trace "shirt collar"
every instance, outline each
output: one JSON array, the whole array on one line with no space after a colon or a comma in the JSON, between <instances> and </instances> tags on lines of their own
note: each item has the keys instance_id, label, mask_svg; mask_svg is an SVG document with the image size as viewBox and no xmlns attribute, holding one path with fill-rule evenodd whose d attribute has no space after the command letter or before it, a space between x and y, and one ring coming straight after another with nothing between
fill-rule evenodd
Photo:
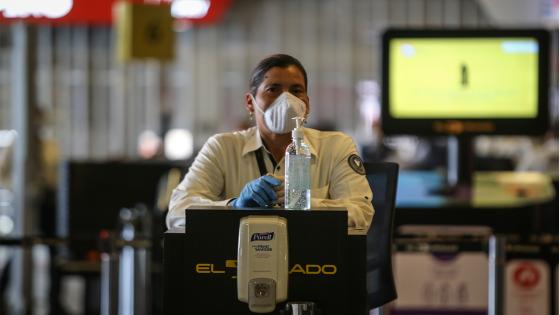
<instances>
[{"instance_id":1,"label":"shirt collar","mask_svg":"<svg viewBox=\"0 0 560 315\"><path fill-rule=\"evenodd\" d=\"M257 127L252 127L249 131L247 137L247 141L244 146L242 152L242 156L243 156L249 153L257 150L264 146L260 133ZM316 158L317 154L315 148L309 140L308 135L307 128L304 128L304 142L309 145L310 151L312 158Z\"/></svg>"},{"instance_id":2,"label":"shirt collar","mask_svg":"<svg viewBox=\"0 0 560 315\"><path fill-rule=\"evenodd\" d=\"M247 137L247 141L246 141L242 151L242 156L243 156L249 153L257 150L264 146L257 127L251 127L249 130Z\"/></svg>"}]
</instances>

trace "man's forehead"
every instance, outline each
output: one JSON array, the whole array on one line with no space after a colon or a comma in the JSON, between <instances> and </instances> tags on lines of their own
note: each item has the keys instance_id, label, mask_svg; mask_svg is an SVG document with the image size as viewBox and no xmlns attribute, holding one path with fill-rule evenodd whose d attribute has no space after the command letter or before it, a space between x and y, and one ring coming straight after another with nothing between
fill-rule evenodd
<instances>
[{"instance_id":1,"label":"man's forehead","mask_svg":"<svg viewBox=\"0 0 560 315\"><path fill-rule=\"evenodd\" d=\"M261 87L272 86L280 86L301 87L305 87L304 83L305 82L297 80L299 81L288 80L280 78L268 78L270 79L265 78L261 84Z\"/></svg>"},{"instance_id":2,"label":"man's forehead","mask_svg":"<svg viewBox=\"0 0 560 315\"><path fill-rule=\"evenodd\" d=\"M274 67L270 69L265 73L264 78L266 80L283 79L287 79L285 78L300 80L302 84L304 81L304 77L300 70L296 67L294 66L290 66L286 68L276 67Z\"/></svg>"}]
</instances>

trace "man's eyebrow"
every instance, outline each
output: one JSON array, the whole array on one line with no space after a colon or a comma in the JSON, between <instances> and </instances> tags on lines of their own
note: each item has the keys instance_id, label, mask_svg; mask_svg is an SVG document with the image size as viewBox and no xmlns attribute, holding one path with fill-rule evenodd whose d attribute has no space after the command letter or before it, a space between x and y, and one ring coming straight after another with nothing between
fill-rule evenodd
<instances>
[{"instance_id":1,"label":"man's eyebrow","mask_svg":"<svg viewBox=\"0 0 560 315\"><path fill-rule=\"evenodd\" d=\"M281 86L281 85L280 83L276 83L272 82L273 83L269 83L265 84L266 87L273 86Z\"/></svg>"}]
</instances>

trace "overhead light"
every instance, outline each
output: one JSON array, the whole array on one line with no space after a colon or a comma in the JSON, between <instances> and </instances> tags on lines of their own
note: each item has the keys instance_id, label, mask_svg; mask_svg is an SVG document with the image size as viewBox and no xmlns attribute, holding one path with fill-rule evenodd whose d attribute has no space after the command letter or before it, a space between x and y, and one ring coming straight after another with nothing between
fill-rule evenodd
<instances>
[{"instance_id":1,"label":"overhead light","mask_svg":"<svg viewBox=\"0 0 560 315\"><path fill-rule=\"evenodd\" d=\"M0 130L0 149L12 145L17 137L17 132L14 130Z\"/></svg>"},{"instance_id":2,"label":"overhead light","mask_svg":"<svg viewBox=\"0 0 560 315\"><path fill-rule=\"evenodd\" d=\"M171 13L174 18L183 18L192 19L203 18L208 13L210 6L210 0L173 0L171 7Z\"/></svg>"},{"instance_id":3,"label":"overhead light","mask_svg":"<svg viewBox=\"0 0 560 315\"><path fill-rule=\"evenodd\" d=\"M183 129L172 129L167 132L164 139L164 149L165 155L168 159L173 160L182 160L190 158L193 154L193 138L192 134L189 130Z\"/></svg>"},{"instance_id":4,"label":"overhead light","mask_svg":"<svg viewBox=\"0 0 560 315\"><path fill-rule=\"evenodd\" d=\"M140 156L145 159L150 159L156 157L157 154L160 148L162 143L161 139L154 131L150 130L145 130L139 135L138 140L138 152Z\"/></svg>"},{"instance_id":5,"label":"overhead light","mask_svg":"<svg viewBox=\"0 0 560 315\"><path fill-rule=\"evenodd\" d=\"M39 18L44 17L52 19L60 18L68 14L71 10L73 6L73 0L21 0L17 1L9 0L0 0L0 13L2 13L5 18L25 18L32 17Z\"/></svg>"},{"instance_id":6,"label":"overhead light","mask_svg":"<svg viewBox=\"0 0 560 315\"><path fill-rule=\"evenodd\" d=\"M6 235L11 234L14 228L14 222L11 217L10 217L7 215L2 214L1 216L0 214L0 235Z\"/></svg>"}]
</instances>

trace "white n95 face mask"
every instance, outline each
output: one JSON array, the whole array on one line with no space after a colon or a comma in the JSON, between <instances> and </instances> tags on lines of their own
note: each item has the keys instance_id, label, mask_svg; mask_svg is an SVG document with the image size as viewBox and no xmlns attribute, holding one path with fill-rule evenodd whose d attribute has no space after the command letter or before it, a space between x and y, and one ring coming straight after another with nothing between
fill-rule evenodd
<instances>
[{"instance_id":1,"label":"white n95 face mask","mask_svg":"<svg viewBox=\"0 0 560 315\"><path fill-rule=\"evenodd\" d=\"M257 103L255 98L251 95L256 108L264 115L265 123L268 129L274 133L279 134L283 134L291 132L296 126L295 117L305 116L306 106L305 102L288 92L284 92L267 108L264 112Z\"/></svg>"}]
</instances>

